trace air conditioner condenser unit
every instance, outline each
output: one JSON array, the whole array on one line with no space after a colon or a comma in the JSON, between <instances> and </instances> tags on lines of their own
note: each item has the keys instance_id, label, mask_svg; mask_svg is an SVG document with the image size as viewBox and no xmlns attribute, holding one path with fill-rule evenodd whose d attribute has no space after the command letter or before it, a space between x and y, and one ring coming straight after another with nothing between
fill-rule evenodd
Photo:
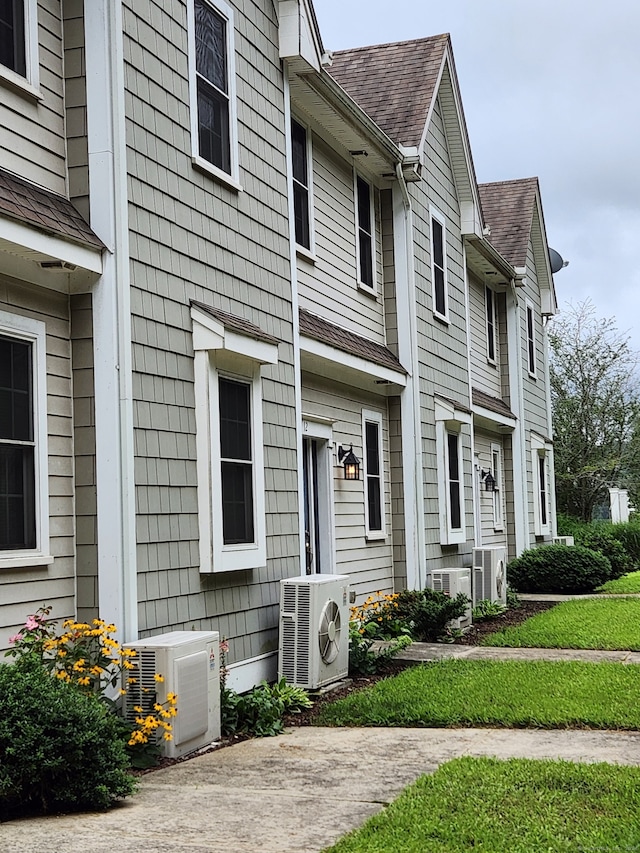
<instances>
[{"instance_id":1,"label":"air conditioner condenser unit","mask_svg":"<svg viewBox=\"0 0 640 853\"><path fill-rule=\"evenodd\" d=\"M175 631L127 644L125 648L136 650L136 655L129 659L134 668L126 671L130 679L125 698L125 711L127 719L134 721L136 717L152 713L155 703L166 704L168 692L177 695L177 716L169 720L173 728L171 741L159 739L158 744L166 757L178 757L207 745L220 737L220 678L219 633L214 631ZM156 681L155 675L163 676L161 682ZM133 707L142 707L142 715Z\"/></svg>"},{"instance_id":2,"label":"air conditioner condenser unit","mask_svg":"<svg viewBox=\"0 0 640 853\"><path fill-rule=\"evenodd\" d=\"M552 541L554 545L575 546L575 541L573 536L557 536L559 537L554 537Z\"/></svg>"},{"instance_id":3,"label":"air conditioner condenser unit","mask_svg":"<svg viewBox=\"0 0 640 853\"><path fill-rule=\"evenodd\" d=\"M472 565L473 573L473 602L474 608L480 601L488 600L506 605L506 548L502 546L493 546L473 549Z\"/></svg>"},{"instance_id":4,"label":"air conditioner condenser unit","mask_svg":"<svg viewBox=\"0 0 640 853\"><path fill-rule=\"evenodd\" d=\"M469 605L463 616L453 620L451 624L453 628L462 629L469 627L472 622L471 589L471 570L468 568L460 568L456 569L445 569L432 572L430 576L430 585L435 590L443 592L454 598L461 592L469 599Z\"/></svg>"}]
</instances>

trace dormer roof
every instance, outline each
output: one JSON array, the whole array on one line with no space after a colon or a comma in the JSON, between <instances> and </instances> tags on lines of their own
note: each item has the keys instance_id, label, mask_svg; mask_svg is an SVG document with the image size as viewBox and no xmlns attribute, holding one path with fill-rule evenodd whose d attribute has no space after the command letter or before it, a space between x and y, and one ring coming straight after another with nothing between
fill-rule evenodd
<instances>
[{"instance_id":1,"label":"dormer roof","mask_svg":"<svg viewBox=\"0 0 640 853\"><path fill-rule=\"evenodd\" d=\"M479 189L484 220L490 229L489 241L515 267L522 267L526 265L527 251L530 239L538 185L537 177L480 184Z\"/></svg>"}]
</instances>

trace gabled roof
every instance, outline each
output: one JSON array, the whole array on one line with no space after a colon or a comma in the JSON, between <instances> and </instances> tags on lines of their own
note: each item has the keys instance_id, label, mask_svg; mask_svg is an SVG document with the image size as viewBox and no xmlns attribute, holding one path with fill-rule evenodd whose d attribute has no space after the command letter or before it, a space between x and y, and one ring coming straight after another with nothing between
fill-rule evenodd
<instances>
[{"instance_id":1,"label":"gabled roof","mask_svg":"<svg viewBox=\"0 0 640 853\"><path fill-rule=\"evenodd\" d=\"M220 322L225 328L230 329L243 335L263 342L275 344L279 343L278 339L244 318L212 307L196 300L191 300L190 305L202 311Z\"/></svg>"},{"instance_id":2,"label":"gabled roof","mask_svg":"<svg viewBox=\"0 0 640 853\"><path fill-rule=\"evenodd\" d=\"M536 200L539 190L537 177L483 184L479 185L480 196L484 219L491 231L489 239L493 246L515 267L522 267L526 265L527 250L530 239Z\"/></svg>"},{"instance_id":3,"label":"gabled roof","mask_svg":"<svg viewBox=\"0 0 640 853\"><path fill-rule=\"evenodd\" d=\"M383 345L378 344L340 327L301 308L299 312L300 326L300 333L305 336L321 342L339 350L401 373L406 374L406 371L393 353Z\"/></svg>"},{"instance_id":4,"label":"gabled roof","mask_svg":"<svg viewBox=\"0 0 640 853\"><path fill-rule=\"evenodd\" d=\"M0 216L4 216L54 236L63 238L99 250L103 249L104 245L78 211L69 200L50 191L32 184L21 178L0 168Z\"/></svg>"},{"instance_id":5,"label":"gabled roof","mask_svg":"<svg viewBox=\"0 0 640 853\"><path fill-rule=\"evenodd\" d=\"M481 407L509 418L515 419L516 417L507 404L502 399L494 397L474 387L472 390L472 401L473 405Z\"/></svg>"},{"instance_id":6,"label":"gabled roof","mask_svg":"<svg viewBox=\"0 0 640 853\"><path fill-rule=\"evenodd\" d=\"M421 39L359 48L334 52L329 72L354 100L386 134L398 144L408 147L418 147L421 142L440 75L443 60L449 40L448 33Z\"/></svg>"}]
</instances>

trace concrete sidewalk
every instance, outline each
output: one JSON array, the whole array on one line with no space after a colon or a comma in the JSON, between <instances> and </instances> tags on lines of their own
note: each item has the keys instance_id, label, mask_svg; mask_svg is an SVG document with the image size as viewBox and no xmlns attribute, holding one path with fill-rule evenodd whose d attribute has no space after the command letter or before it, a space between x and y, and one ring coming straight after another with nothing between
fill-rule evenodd
<instances>
[{"instance_id":1,"label":"concrete sidewalk","mask_svg":"<svg viewBox=\"0 0 640 853\"><path fill-rule=\"evenodd\" d=\"M337 729L307 727L294 729L279 737L243 742L143 776L138 794L110 812L23 820L0 824L0 850L9 853L170 853L317 853L390 803L406 785L452 758L465 755L476 756L555 758L586 762L601 761L640 766L640 732L602 732L578 730L441 729Z\"/></svg>"}]
</instances>

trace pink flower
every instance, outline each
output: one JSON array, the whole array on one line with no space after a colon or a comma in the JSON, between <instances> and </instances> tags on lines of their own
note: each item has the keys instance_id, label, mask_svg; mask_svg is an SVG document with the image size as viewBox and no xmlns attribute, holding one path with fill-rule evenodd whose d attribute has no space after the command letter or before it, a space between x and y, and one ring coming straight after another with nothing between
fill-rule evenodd
<instances>
[{"instance_id":1,"label":"pink flower","mask_svg":"<svg viewBox=\"0 0 640 853\"><path fill-rule=\"evenodd\" d=\"M11 636L8 641L10 645L12 645L16 643L20 640L22 639L22 635L19 632L18 634Z\"/></svg>"},{"instance_id":2,"label":"pink flower","mask_svg":"<svg viewBox=\"0 0 640 853\"><path fill-rule=\"evenodd\" d=\"M40 624L38 619L34 615L30 615L27 619L25 623L25 628L28 630L33 630L39 627Z\"/></svg>"}]
</instances>

